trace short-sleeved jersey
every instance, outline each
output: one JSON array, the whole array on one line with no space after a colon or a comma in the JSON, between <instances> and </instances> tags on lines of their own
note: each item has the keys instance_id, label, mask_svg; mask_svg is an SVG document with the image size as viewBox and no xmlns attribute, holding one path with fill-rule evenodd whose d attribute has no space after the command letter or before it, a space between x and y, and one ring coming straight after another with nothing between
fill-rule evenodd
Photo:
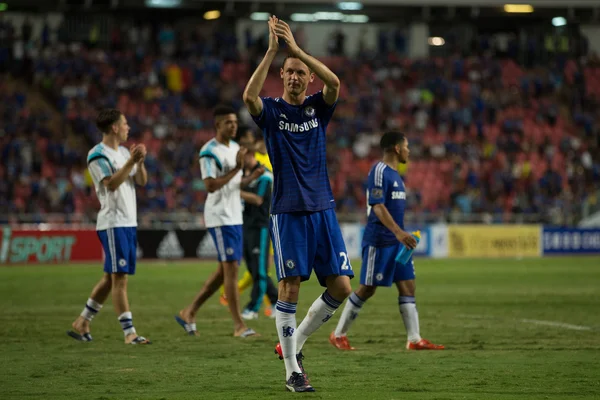
<instances>
[{"instance_id":1,"label":"short-sleeved jersey","mask_svg":"<svg viewBox=\"0 0 600 400\"><path fill-rule=\"evenodd\" d=\"M208 194L204 211L205 225L209 228L222 226L239 225L243 224L240 187L242 175L241 169L228 183L218 190ZM213 178L218 178L228 174L233 169L236 167L236 157L240 147L236 142L230 141L228 145L218 142L214 137L202 147L200 153L200 162L202 179Z\"/></svg>"},{"instance_id":2,"label":"short-sleeved jersey","mask_svg":"<svg viewBox=\"0 0 600 400\"><path fill-rule=\"evenodd\" d=\"M137 212L136 197L134 177L137 171L137 164L131 171L128 178L114 191L110 191L102 182L105 178L109 178L125 165L130 157L130 153L128 149L120 145L117 151L101 143L92 148L88 153L87 162L89 171L93 181L98 199L101 205L101 209L98 213L96 228L99 231L111 228L124 227L137 227Z\"/></svg>"},{"instance_id":3,"label":"short-sleeved jersey","mask_svg":"<svg viewBox=\"0 0 600 400\"><path fill-rule=\"evenodd\" d=\"M281 98L262 98L263 109L260 115L252 117L264 134L269 157L273 166L274 183L271 213L275 214L306 211L311 212L328 209L335 206L326 166L326 129L335 109L335 104L330 106L324 100L322 91L307 97L302 105L290 105Z\"/></svg>"},{"instance_id":4,"label":"short-sleeved jersey","mask_svg":"<svg viewBox=\"0 0 600 400\"><path fill-rule=\"evenodd\" d=\"M404 215L406 203L406 196L404 183L397 171L391 168L381 161L374 165L369 174L367 192L367 210L368 218L363 237L362 246L368 245L378 247L388 246L399 243L395 236L389 229L385 227L372 210L372 206L378 204L383 204L387 209L398 226L404 230Z\"/></svg>"},{"instance_id":5,"label":"short-sleeved jersey","mask_svg":"<svg viewBox=\"0 0 600 400\"><path fill-rule=\"evenodd\" d=\"M244 206L243 217L243 224L245 229L263 228L269 226L269 216L271 200L273 180L273 176L271 172L265 169L265 172L258 178L249 183L249 185L243 190L257 195L263 198L263 203L259 206L254 205L246 202ZM261 166L259 162L250 173Z\"/></svg>"}]
</instances>

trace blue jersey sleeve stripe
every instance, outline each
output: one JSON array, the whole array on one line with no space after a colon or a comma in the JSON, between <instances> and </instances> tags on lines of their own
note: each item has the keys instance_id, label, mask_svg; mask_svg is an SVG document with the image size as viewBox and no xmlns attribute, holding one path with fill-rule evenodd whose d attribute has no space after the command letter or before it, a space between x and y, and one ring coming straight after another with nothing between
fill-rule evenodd
<instances>
[{"instance_id":1,"label":"blue jersey sleeve stripe","mask_svg":"<svg viewBox=\"0 0 600 400\"><path fill-rule=\"evenodd\" d=\"M263 179L267 180L272 183L273 181L273 175L265 166L265 171L261 177L258 179Z\"/></svg>"},{"instance_id":2,"label":"blue jersey sleeve stripe","mask_svg":"<svg viewBox=\"0 0 600 400\"><path fill-rule=\"evenodd\" d=\"M206 157L214 159L215 162L218 169L221 170L222 170L222 165L220 161L212 152L208 151L204 151L200 153L200 158L204 158Z\"/></svg>"},{"instance_id":3,"label":"blue jersey sleeve stripe","mask_svg":"<svg viewBox=\"0 0 600 400\"><path fill-rule=\"evenodd\" d=\"M203 163L204 161L204 167L206 170L207 176L209 177L213 175L213 170L212 172L213 166L212 168L213 163L210 161L214 161L215 160L211 157L204 157Z\"/></svg>"},{"instance_id":4,"label":"blue jersey sleeve stripe","mask_svg":"<svg viewBox=\"0 0 600 400\"><path fill-rule=\"evenodd\" d=\"M102 170L103 175L105 176L109 176L112 174L111 171L110 165L107 159L105 158L98 158L96 161Z\"/></svg>"},{"instance_id":5,"label":"blue jersey sleeve stripe","mask_svg":"<svg viewBox=\"0 0 600 400\"><path fill-rule=\"evenodd\" d=\"M265 194L271 182L271 178L264 176L266 175L262 175L259 179L258 184L257 196L263 197Z\"/></svg>"},{"instance_id":6,"label":"blue jersey sleeve stripe","mask_svg":"<svg viewBox=\"0 0 600 400\"><path fill-rule=\"evenodd\" d=\"M116 171L116 170L112 165L109 160L108 157L101 153L93 153L88 157L87 164L90 165L90 163L96 160L101 160L101 159L105 160L106 164L110 169L113 175Z\"/></svg>"}]
</instances>

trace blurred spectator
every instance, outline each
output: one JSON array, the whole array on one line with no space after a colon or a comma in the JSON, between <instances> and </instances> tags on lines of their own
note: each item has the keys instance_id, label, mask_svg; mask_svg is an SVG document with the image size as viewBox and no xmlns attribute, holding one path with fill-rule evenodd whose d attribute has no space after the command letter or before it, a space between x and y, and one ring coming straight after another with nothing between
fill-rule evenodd
<instances>
[{"instance_id":1,"label":"blurred spectator","mask_svg":"<svg viewBox=\"0 0 600 400\"><path fill-rule=\"evenodd\" d=\"M328 153L331 183L340 212L365 214L365 179L371 166L380 156L378 145L380 134L387 129L401 129L409 136L411 161L398 169L406 180L410 210L433 220L442 214L450 220L469 220L475 216L481 221L502 222L516 217L558 224L569 223L600 208L600 60L591 55L587 60L550 60L542 66L534 59L540 45L535 39L528 43L531 59L525 58L525 66L494 56L495 49L513 55L514 38L481 37L474 45L477 55L408 61L387 53L391 49L402 55L407 47L403 30L379 31L378 54L371 54L363 42L357 58L346 58L344 33L333 31L328 48L333 57L325 61L342 79L341 97L328 131ZM145 212L202 211L206 194L197 163L197 150L213 136L211 110L217 102L228 102L240 109L240 120L252 124L240 101L242 90L267 45L268 31L256 37L248 30L244 38L249 62L240 61L236 37L226 25L208 24L188 30L166 24L153 31L149 24L126 23L113 29L106 49L98 39L98 26L90 26L88 46L52 44L49 24L44 26L46 38L37 42L24 25L18 36L0 14L0 71L15 71L29 56L36 90L10 78L0 80L0 215L24 213L37 220L53 213L91 216L98 206L85 162L87 151L101 139L93 122L99 107L117 107L129 117L131 142L146 143L149 184L137 192L141 221L148 220ZM277 97L282 93L277 62L265 84L264 95ZM59 42L68 43L64 30L59 35ZM553 47L565 54L564 43ZM322 84L315 82L312 90L319 90ZM297 40L307 40L300 31ZM23 43L33 42L28 51Z\"/></svg>"}]
</instances>

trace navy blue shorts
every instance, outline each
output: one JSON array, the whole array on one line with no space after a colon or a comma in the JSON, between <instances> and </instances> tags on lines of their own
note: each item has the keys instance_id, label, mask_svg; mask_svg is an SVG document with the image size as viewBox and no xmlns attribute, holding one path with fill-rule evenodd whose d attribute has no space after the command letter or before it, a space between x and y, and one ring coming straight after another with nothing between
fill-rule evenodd
<instances>
[{"instance_id":1,"label":"navy blue shorts","mask_svg":"<svg viewBox=\"0 0 600 400\"><path fill-rule=\"evenodd\" d=\"M314 268L314 270L321 286L326 286L326 277L333 275L344 275L352 278L354 275L334 209L328 209L323 211L311 212L287 213L271 215L270 226L270 232L274 248L274 257L278 280L289 277L301 276L302 281L308 280Z\"/></svg>"},{"instance_id":2,"label":"navy blue shorts","mask_svg":"<svg viewBox=\"0 0 600 400\"><path fill-rule=\"evenodd\" d=\"M242 257L243 247L243 234L242 225L232 225L230 226L224 226L209 228L208 229L214 241L218 254L218 261L223 262L240 261Z\"/></svg>"},{"instance_id":3,"label":"navy blue shorts","mask_svg":"<svg viewBox=\"0 0 600 400\"><path fill-rule=\"evenodd\" d=\"M131 275L135 274L136 267L137 243L137 231L136 227L119 227L97 231L97 234L102 244L105 258L104 267L104 272L111 274L118 273L122 273Z\"/></svg>"},{"instance_id":4,"label":"navy blue shorts","mask_svg":"<svg viewBox=\"0 0 600 400\"><path fill-rule=\"evenodd\" d=\"M396 262L395 259L403 245L399 243L398 244L385 247L363 246L362 251L362 262L360 283L369 286L390 286L395 282L415 279L415 275L413 258L411 257L405 265Z\"/></svg>"}]
</instances>

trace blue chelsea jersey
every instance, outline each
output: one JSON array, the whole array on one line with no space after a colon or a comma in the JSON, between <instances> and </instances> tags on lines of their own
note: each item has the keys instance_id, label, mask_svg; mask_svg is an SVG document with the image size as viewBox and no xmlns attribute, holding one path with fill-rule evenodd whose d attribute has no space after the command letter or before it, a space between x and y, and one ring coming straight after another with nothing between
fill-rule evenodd
<instances>
[{"instance_id":1,"label":"blue chelsea jersey","mask_svg":"<svg viewBox=\"0 0 600 400\"><path fill-rule=\"evenodd\" d=\"M389 229L384 226L372 210L372 206L378 204L382 204L386 207L393 219L400 228L404 230L404 216L406 204L406 195L404 183L397 171L391 168L382 162L378 162L372 168L369 174L368 181L367 195L368 219L365 229L362 244L363 246L367 245L379 247L388 246L399 243L395 236Z\"/></svg>"},{"instance_id":2,"label":"blue chelsea jersey","mask_svg":"<svg viewBox=\"0 0 600 400\"><path fill-rule=\"evenodd\" d=\"M271 214L297 212L313 212L328 209L335 206L326 166L326 129L335 109L336 104L328 105L324 100L322 91L306 97L302 105L292 105L279 98L262 98L263 110L259 116L253 116L254 120L263 131L269 156L273 166L273 174L274 178Z\"/></svg>"}]
</instances>

